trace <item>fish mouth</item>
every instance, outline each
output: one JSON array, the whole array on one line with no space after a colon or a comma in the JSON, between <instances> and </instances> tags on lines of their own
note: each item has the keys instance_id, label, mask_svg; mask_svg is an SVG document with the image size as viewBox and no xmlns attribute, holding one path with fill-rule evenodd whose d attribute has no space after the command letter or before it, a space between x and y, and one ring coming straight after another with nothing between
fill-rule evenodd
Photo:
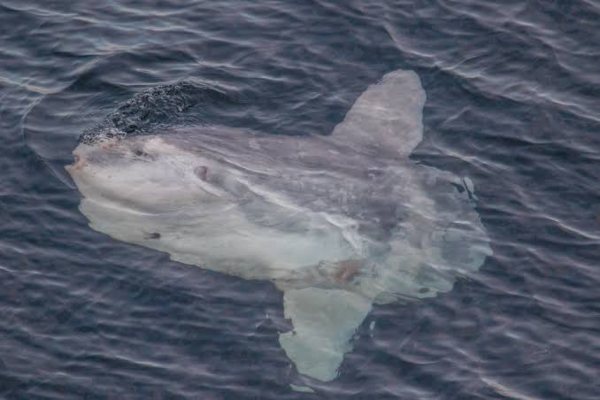
<instances>
[{"instance_id":1,"label":"fish mouth","mask_svg":"<svg viewBox=\"0 0 600 400\"><path fill-rule=\"evenodd\" d=\"M77 154L73 154L73 163L65 166L65 168L69 173L73 173L81 170L87 165L87 161L84 158Z\"/></svg>"}]
</instances>

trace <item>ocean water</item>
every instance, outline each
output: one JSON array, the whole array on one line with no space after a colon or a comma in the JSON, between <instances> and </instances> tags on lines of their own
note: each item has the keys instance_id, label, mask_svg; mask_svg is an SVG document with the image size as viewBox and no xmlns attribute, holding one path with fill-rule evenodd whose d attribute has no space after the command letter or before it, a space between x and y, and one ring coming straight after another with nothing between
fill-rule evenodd
<instances>
[{"instance_id":1,"label":"ocean water","mask_svg":"<svg viewBox=\"0 0 600 400\"><path fill-rule=\"evenodd\" d=\"M309 1L52 1L0 0L0 283L0 399L600 399L600 184L600 4L595 1ZM291 328L282 313L281 293L269 282L243 280L170 261L165 254L117 241L90 229L78 208L80 195L63 169L81 135L106 126L131 134L187 123L216 123L290 136L330 132L365 88L387 72L400 68L417 72L427 95L424 111L424 140L411 157L416 161L471 178L477 191L479 213L494 252L477 273L456 283L453 290L430 299L376 306L354 336L354 350L347 354L335 381L314 385L315 394L292 391L298 375L278 343L278 334Z\"/></svg>"}]
</instances>

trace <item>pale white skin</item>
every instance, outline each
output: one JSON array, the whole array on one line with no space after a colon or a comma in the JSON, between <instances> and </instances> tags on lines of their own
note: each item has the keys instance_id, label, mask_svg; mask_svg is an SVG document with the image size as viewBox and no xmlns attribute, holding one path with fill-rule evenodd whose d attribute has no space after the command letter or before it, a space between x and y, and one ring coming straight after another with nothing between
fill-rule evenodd
<instances>
[{"instance_id":1,"label":"pale white skin","mask_svg":"<svg viewBox=\"0 0 600 400\"><path fill-rule=\"evenodd\" d=\"M301 374L323 381L334 379L354 332L369 312L373 302L385 303L401 298L423 298L450 290L457 276L477 270L491 252L486 234L474 208L472 184L450 173L416 164L407 157L422 138L421 114L425 96L417 76L409 71L393 71L363 93L331 135L294 137L263 134L221 127L178 128L160 135L132 137L80 145L74 150L75 162L67 168L83 197L80 208L92 228L120 240L167 252L174 260L249 279L273 280L284 293L284 313L293 322L294 332L280 334L280 343Z\"/></svg>"}]
</instances>

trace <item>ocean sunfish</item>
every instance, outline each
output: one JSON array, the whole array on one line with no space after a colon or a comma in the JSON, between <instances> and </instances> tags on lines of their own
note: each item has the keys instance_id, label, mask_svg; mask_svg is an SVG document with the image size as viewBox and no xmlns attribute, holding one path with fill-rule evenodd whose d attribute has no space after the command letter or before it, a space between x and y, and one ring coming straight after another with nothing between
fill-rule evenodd
<instances>
[{"instance_id":1,"label":"ocean sunfish","mask_svg":"<svg viewBox=\"0 0 600 400\"><path fill-rule=\"evenodd\" d=\"M379 82L368 87L329 136L283 136L219 126L176 127L162 134L81 141L74 151L74 163L66 167L82 196L80 210L90 220L90 227L113 238L168 253L173 260L248 279L271 280L283 293L284 315L291 320L293 331L280 334L279 342L300 374L322 381L334 380L345 353L351 350L351 338L375 303L383 304L402 299L426 298L451 290L456 277L477 270L491 252L488 238L475 209L475 197L470 179L416 163L408 158L422 138L422 110L426 95L415 72L399 70L386 74Z\"/></svg>"}]
</instances>

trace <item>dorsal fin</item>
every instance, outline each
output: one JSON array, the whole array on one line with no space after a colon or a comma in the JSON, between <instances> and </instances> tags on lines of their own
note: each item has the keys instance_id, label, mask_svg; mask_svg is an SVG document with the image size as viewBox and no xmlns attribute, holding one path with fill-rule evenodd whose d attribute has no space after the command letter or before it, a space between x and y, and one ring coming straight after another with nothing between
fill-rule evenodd
<instances>
[{"instance_id":1,"label":"dorsal fin","mask_svg":"<svg viewBox=\"0 0 600 400\"><path fill-rule=\"evenodd\" d=\"M378 83L370 85L365 92L360 95L346 115L343 121L335 127L332 134L334 138L347 144L365 150L396 157L408 157L412 151L422 139L422 111L426 96L417 74L411 71L397 70L384 75Z\"/></svg>"}]
</instances>

